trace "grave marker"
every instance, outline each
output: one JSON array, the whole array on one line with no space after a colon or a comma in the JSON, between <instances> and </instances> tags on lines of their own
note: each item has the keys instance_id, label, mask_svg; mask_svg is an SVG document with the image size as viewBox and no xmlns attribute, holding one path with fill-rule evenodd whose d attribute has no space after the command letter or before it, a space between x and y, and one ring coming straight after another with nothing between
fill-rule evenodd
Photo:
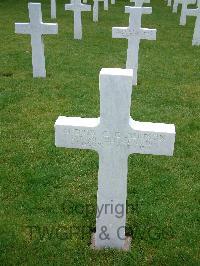
<instances>
[{"instance_id":1,"label":"grave marker","mask_svg":"<svg viewBox=\"0 0 200 266\"><path fill-rule=\"evenodd\" d=\"M51 17L52 19L56 19L56 0L51 0Z\"/></svg>"},{"instance_id":2,"label":"grave marker","mask_svg":"<svg viewBox=\"0 0 200 266\"><path fill-rule=\"evenodd\" d=\"M42 20L41 4L39 3L29 3L28 6L29 11L30 23L15 23L15 33L20 34L29 34L31 35L32 57L33 73L33 77L46 77L45 61L44 50L44 45L42 35L49 34L57 34L58 32L58 26L57 24L49 23L43 23Z\"/></svg>"},{"instance_id":3,"label":"grave marker","mask_svg":"<svg viewBox=\"0 0 200 266\"><path fill-rule=\"evenodd\" d=\"M197 0L197 8L195 9L188 9L187 12L187 16L196 16L196 21L194 31L192 44L195 45L199 46L200 44L200 0Z\"/></svg>"},{"instance_id":4,"label":"grave marker","mask_svg":"<svg viewBox=\"0 0 200 266\"><path fill-rule=\"evenodd\" d=\"M167 6L171 7L172 4L172 0L168 0L167 2Z\"/></svg>"},{"instance_id":5,"label":"grave marker","mask_svg":"<svg viewBox=\"0 0 200 266\"><path fill-rule=\"evenodd\" d=\"M71 0L71 3L69 4L65 4L65 10L69 10L74 12L74 39L82 39L82 25L81 12L86 11L91 11L91 6L89 5L83 4L82 5L81 0Z\"/></svg>"},{"instance_id":6,"label":"grave marker","mask_svg":"<svg viewBox=\"0 0 200 266\"><path fill-rule=\"evenodd\" d=\"M186 24L187 15L188 5L193 4L197 3L196 2L196 0L184 0L182 3L182 7L180 21L180 25L185 26L183 25L187 25Z\"/></svg>"},{"instance_id":7,"label":"grave marker","mask_svg":"<svg viewBox=\"0 0 200 266\"><path fill-rule=\"evenodd\" d=\"M180 3L181 5L184 0L174 0L173 9L173 13L177 13L178 9L178 6Z\"/></svg>"},{"instance_id":8,"label":"grave marker","mask_svg":"<svg viewBox=\"0 0 200 266\"><path fill-rule=\"evenodd\" d=\"M156 40L156 31L155 29L151 29L141 28L141 22L143 13L144 14L151 14L152 12L152 8L150 7L132 7L126 6L125 9L125 13L129 13L130 14L129 21L129 27L113 27L112 30L112 38L124 38L128 39L128 48L127 53L126 68L129 69L133 69L133 76L134 74L133 81L133 85L137 85L137 79L138 63L138 59L140 40Z\"/></svg>"},{"instance_id":9,"label":"grave marker","mask_svg":"<svg viewBox=\"0 0 200 266\"><path fill-rule=\"evenodd\" d=\"M108 11L106 10L108 10L109 3L108 5L108 0L97 0L100 2L104 2L104 10Z\"/></svg>"},{"instance_id":10,"label":"grave marker","mask_svg":"<svg viewBox=\"0 0 200 266\"><path fill-rule=\"evenodd\" d=\"M97 210L96 223L95 246L97 249L107 247L112 248L123 249L125 245L126 204L127 190L128 155L135 153L172 156L173 154L175 139L175 126L171 124L164 124L140 122L134 121L130 116L132 87L133 71L129 69L102 69L100 73L100 118L59 117L55 123L55 143L56 147L74 148L81 149L89 149L98 152L99 156L98 188L97 197ZM106 207L113 205L113 211L117 206L122 208L124 212L119 215Z\"/></svg>"}]
</instances>

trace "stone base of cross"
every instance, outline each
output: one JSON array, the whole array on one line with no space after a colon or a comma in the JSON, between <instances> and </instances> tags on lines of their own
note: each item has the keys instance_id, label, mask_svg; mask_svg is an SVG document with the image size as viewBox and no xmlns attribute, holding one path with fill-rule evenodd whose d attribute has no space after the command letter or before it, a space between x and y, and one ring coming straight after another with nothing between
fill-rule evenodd
<instances>
[{"instance_id":1,"label":"stone base of cross","mask_svg":"<svg viewBox=\"0 0 200 266\"><path fill-rule=\"evenodd\" d=\"M134 121L130 116L132 87L133 71L129 69L102 69L100 73L100 118L94 118L66 117L59 116L55 124L55 145L59 147L83 149L88 149L96 151L99 155L98 187L97 196L97 208L96 223L95 246L97 249L102 248L112 248L123 249L126 241L125 233L126 217L127 184L128 162L128 156L134 153L172 156L173 154L175 139L175 126L171 124L164 124Z\"/></svg>"}]
</instances>

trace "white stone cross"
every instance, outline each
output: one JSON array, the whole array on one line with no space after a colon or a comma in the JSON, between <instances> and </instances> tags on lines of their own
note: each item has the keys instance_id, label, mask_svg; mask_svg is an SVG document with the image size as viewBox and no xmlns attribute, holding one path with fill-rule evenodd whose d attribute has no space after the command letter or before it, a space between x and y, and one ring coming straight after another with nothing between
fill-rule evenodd
<instances>
[{"instance_id":1,"label":"white stone cross","mask_svg":"<svg viewBox=\"0 0 200 266\"><path fill-rule=\"evenodd\" d=\"M109 3L108 5L108 0L97 0L100 2L104 2L104 10L108 11L106 10L108 10Z\"/></svg>"},{"instance_id":2,"label":"white stone cross","mask_svg":"<svg viewBox=\"0 0 200 266\"><path fill-rule=\"evenodd\" d=\"M132 7L126 6L125 9L125 13L130 13L129 22L129 27L113 27L112 30L112 38L124 38L128 39L128 48L127 53L126 68L129 69L133 69L133 76L134 74L133 81L133 85L137 85L137 81L138 61L139 47L140 41L141 39L152 40L156 40L156 31L155 29L151 29L141 28L141 22L143 13L144 14L151 14L152 12L152 8L150 7Z\"/></svg>"},{"instance_id":3,"label":"white stone cross","mask_svg":"<svg viewBox=\"0 0 200 266\"><path fill-rule=\"evenodd\" d=\"M56 0L51 0L51 17L52 19L56 19Z\"/></svg>"},{"instance_id":4,"label":"white stone cross","mask_svg":"<svg viewBox=\"0 0 200 266\"><path fill-rule=\"evenodd\" d=\"M43 23L42 20L41 4L39 3L29 3L28 6L29 11L30 23L15 23L15 33L20 34L29 34L31 35L32 57L33 73L33 77L46 77L45 61L44 50L44 45L42 35L47 34L57 34L58 32L58 25L53 23Z\"/></svg>"},{"instance_id":5,"label":"white stone cross","mask_svg":"<svg viewBox=\"0 0 200 266\"><path fill-rule=\"evenodd\" d=\"M186 21L187 15L188 5L192 4L196 4L196 0L184 0L182 3L182 7L180 21L180 25L184 25L182 26L186 25Z\"/></svg>"},{"instance_id":6,"label":"white stone cross","mask_svg":"<svg viewBox=\"0 0 200 266\"><path fill-rule=\"evenodd\" d=\"M60 116L55 123L55 143L56 147L74 148L81 149L88 149L96 151L99 155L98 187L97 198L97 211L96 224L95 247L100 248L110 247L120 249L124 247L125 241L126 208L127 188L128 156L134 153L172 156L173 154L175 139L175 126L171 124L164 124L134 121L130 116L132 85L133 71L129 69L102 69L100 73L100 118L94 118L66 117ZM121 215L118 214L121 208Z\"/></svg>"},{"instance_id":7,"label":"white stone cross","mask_svg":"<svg viewBox=\"0 0 200 266\"><path fill-rule=\"evenodd\" d=\"M192 44L195 45L199 46L200 44L200 0L197 0L197 9L188 9L187 12L187 16L195 16L197 17L196 20L194 31Z\"/></svg>"},{"instance_id":8,"label":"white stone cross","mask_svg":"<svg viewBox=\"0 0 200 266\"><path fill-rule=\"evenodd\" d=\"M170 8L172 4L172 0L168 0L167 2L167 6L170 6Z\"/></svg>"},{"instance_id":9,"label":"white stone cross","mask_svg":"<svg viewBox=\"0 0 200 266\"><path fill-rule=\"evenodd\" d=\"M82 4L81 1L82 0L71 0L71 3L69 4L65 4L65 10L70 10L74 12L74 39L82 39L82 25L81 12L84 11L91 11L91 5Z\"/></svg>"},{"instance_id":10,"label":"white stone cross","mask_svg":"<svg viewBox=\"0 0 200 266\"><path fill-rule=\"evenodd\" d=\"M108 0L93 0L94 4L93 5L93 20L94 22L98 22L99 12L99 2L103 1L104 3L104 10L108 10Z\"/></svg>"},{"instance_id":11,"label":"white stone cross","mask_svg":"<svg viewBox=\"0 0 200 266\"><path fill-rule=\"evenodd\" d=\"M111 0L111 4L115 4L115 0Z\"/></svg>"},{"instance_id":12,"label":"white stone cross","mask_svg":"<svg viewBox=\"0 0 200 266\"><path fill-rule=\"evenodd\" d=\"M150 0L130 0L130 2L134 2L135 3L135 7L141 7L144 6L142 5L146 3L146 4L150 3Z\"/></svg>"},{"instance_id":13,"label":"white stone cross","mask_svg":"<svg viewBox=\"0 0 200 266\"><path fill-rule=\"evenodd\" d=\"M93 9L93 20L94 22L98 22L99 10L99 0L94 0Z\"/></svg>"},{"instance_id":14,"label":"white stone cross","mask_svg":"<svg viewBox=\"0 0 200 266\"><path fill-rule=\"evenodd\" d=\"M174 0L173 9L173 13L177 13L178 9L178 6L180 3L181 5L184 0Z\"/></svg>"}]
</instances>

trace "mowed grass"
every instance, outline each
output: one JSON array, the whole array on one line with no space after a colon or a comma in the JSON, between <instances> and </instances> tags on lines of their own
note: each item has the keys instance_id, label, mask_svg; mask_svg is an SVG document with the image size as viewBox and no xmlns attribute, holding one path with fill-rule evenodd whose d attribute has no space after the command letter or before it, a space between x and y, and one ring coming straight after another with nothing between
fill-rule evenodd
<instances>
[{"instance_id":1,"label":"mowed grass","mask_svg":"<svg viewBox=\"0 0 200 266\"><path fill-rule=\"evenodd\" d=\"M64 11L64 0L57 0L58 12L59 35L44 36L47 79L32 79L30 36L14 34L14 22L28 22L27 0L0 0L0 78L1 100L1 162L0 196L1 200L0 211L0 265L199 265L200 203L200 169L199 164L200 130L200 47L192 47L192 40L195 18L189 17L185 27L179 26L179 15L173 13L163 0L152 0L153 14L143 16L143 27L158 29L157 41L142 41L140 46L138 86L133 89L131 113L134 120L169 123L175 123L177 132L174 157L143 155L131 155L129 159L127 233L132 235L132 247L130 252L112 250L92 251L89 245L92 231L95 227L97 181L98 170L98 154L88 151L56 148L54 144L54 123L59 115L89 117L99 117L99 73L102 68L125 67L127 40L111 39L112 26L128 26L128 15L124 13L124 7L130 1L116 0L116 5L109 7L109 11L104 11L101 3L99 23L92 23L92 12L83 12L83 40L79 41L73 39L73 13ZM50 1L42 0L43 22L50 22ZM31 235L29 225L33 229Z\"/></svg>"}]
</instances>

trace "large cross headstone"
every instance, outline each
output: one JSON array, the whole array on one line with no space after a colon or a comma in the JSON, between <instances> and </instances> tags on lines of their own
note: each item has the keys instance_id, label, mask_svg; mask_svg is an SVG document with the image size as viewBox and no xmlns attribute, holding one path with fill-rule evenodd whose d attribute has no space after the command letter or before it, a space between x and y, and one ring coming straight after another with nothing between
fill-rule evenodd
<instances>
[{"instance_id":1,"label":"large cross headstone","mask_svg":"<svg viewBox=\"0 0 200 266\"><path fill-rule=\"evenodd\" d=\"M66 117L59 116L55 124L55 145L59 147L83 149L89 149L98 152L99 156L98 186L97 199L97 207L95 245L96 248L103 248L107 247L120 249L124 247L125 243L126 206L127 192L128 155L135 153L172 156L173 154L175 139L175 126L171 124L164 124L134 121L130 116L132 85L133 71L129 69L102 69L100 73L100 118L94 118ZM113 210L119 207L124 212L118 215ZM114 208L111 212L111 204Z\"/></svg>"},{"instance_id":2,"label":"large cross headstone","mask_svg":"<svg viewBox=\"0 0 200 266\"><path fill-rule=\"evenodd\" d=\"M177 13L178 9L178 6L180 3L181 5L184 0L174 0L173 9L173 13Z\"/></svg>"},{"instance_id":3,"label":"large cross headstone","mask_svg":"<svg viewBox=\"0 0 200 266\"><path fill-rule=\"evenodd\" d=\"M39 3L29 3L28 6L29 11L30 23L15 23L15 33L20 34L29 34L31 35L32 57L33 73L33 77L46 77L45 61L44 50L44 45L42 35L49 34L57 34L58 32L58 26L57 24L49 23L43 23L42 20L41 4Z\"/></svg>"},{"instance_id":4,"label":"large cross headstone","mask_svg":"<svg viewBox=\"0 0 200 266\"><path fill-rule=\"evenodd\" d=\"M140 41L141 39L146 40L156 40L156 31L155 29L151 29L141 28L141 22L143 13L144 14L151 14L152 12L152 8L150 7L130 7L126 6L125 9L125 13L129 13L130 14L129 21L129 27L113 27L112 30L112 38L124 38L128 39L128 48L127 53L126 68L129 69L133 69L133 76L134 74L133 81L133 85L137 85L137 81L138 61L139 47Z\"/></svg>"},{"instance_id":5,"label":"large cross headstone","mask_svg":"<svg viewBox=\"0 0 200 266\"><path fill-rule=\"evenodd\" d=\"M70 10L74 12L74 39L82 39L82 25L81 12L84 11L91 11L91 6L89 5L83 4L82 5L81 0L72 0L70 4L65 4L65 10Z\"/></svg>"},{"instance_id":6,"label":"large cross headstone","mask_svg":"<svg viewBox=\"0 0 200 266\"><path fill-rule=\"evenodd\" d=\"M185 24L186 26L187 15L188 5L195 4L196 4L196 0L184 0L182 3L182 7L180 21L180 25L184 26Z\"/></svg>"},{"instance_id":7,"label":"large cross headstone","mask_svg":"<svg viewBox=\"0 0 200 266\"><path fill-rule=\"evenodd\" d=\"M194 31L192 44L195 45L199 46L200 44L200 0L197 0L197 8L195 9L188 9L187 12L187 16L196 16L196 21Z\"/></svg>"},{"instance_id":8,"label":"large cross headstone","mask_svg":"<svg viewBox=\"0 0 200 266\"><path fill-rule=\"evenodd\" d=\"M56 0L51 0L51 17L52 19L56 19Z\"/></svg>"},{"instance_id":9,"label":"large cross headstone","mask_svg":"<svg viewBox=\"0 0 200 266\"><path fill-rule=\"evenodd\" d=\"M130 0L130 2L134 2L135 3L135 7L142 7L144 3L145 4L149 4L150 2L150 0Z\"/></svg>"}]
</instances>

